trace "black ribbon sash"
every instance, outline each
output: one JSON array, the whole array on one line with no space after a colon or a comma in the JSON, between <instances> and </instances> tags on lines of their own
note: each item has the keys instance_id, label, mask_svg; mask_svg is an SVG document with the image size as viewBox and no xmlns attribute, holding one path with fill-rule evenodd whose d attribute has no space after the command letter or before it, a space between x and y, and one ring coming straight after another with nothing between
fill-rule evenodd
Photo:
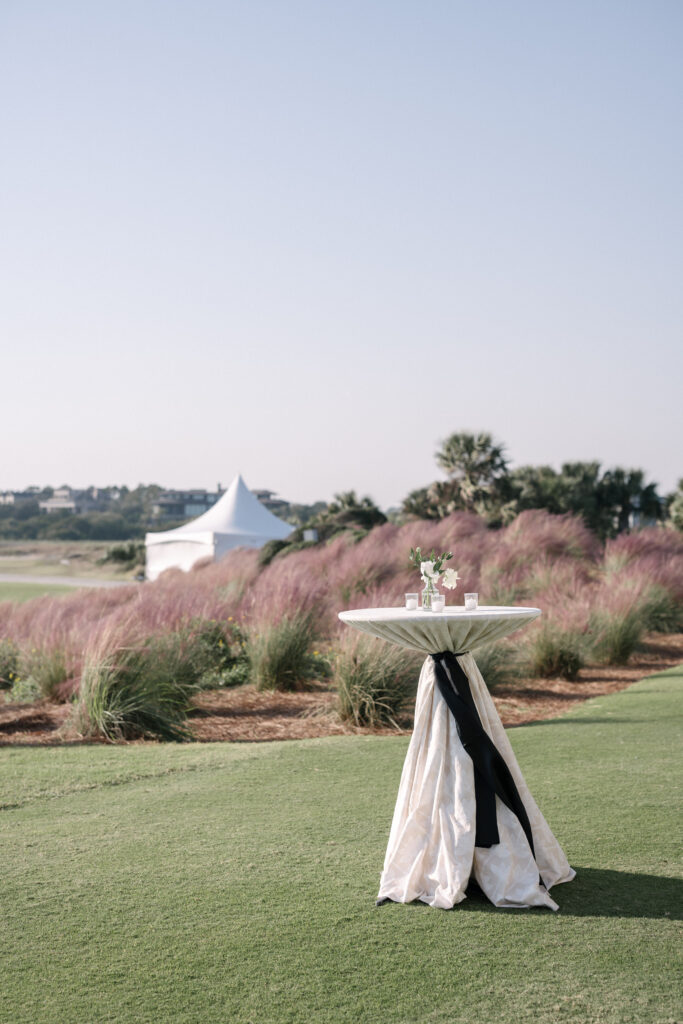
<instances>
[{"instance_id":1,"label":"black ribbon sash","mask_svg":"<svg viewBox=\"0 0 683 1024\"><path fill-rule=\"evenodd\" d=\"M495 799L496 795L518 818L535 859L532 834L529 819L514 781L506 763L482 725L471 691L469 681L453 652L445 651L432 655L437 685L455 720L458 735L466 752L473 760L476 808L476 824L475 847L490 847L500 842L497 823Z\"/></svg>"}]
</instances>

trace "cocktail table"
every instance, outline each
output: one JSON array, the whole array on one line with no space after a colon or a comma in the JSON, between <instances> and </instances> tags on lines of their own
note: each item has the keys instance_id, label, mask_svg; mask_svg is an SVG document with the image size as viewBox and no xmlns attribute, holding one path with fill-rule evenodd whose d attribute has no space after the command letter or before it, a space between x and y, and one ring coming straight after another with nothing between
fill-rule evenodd
<instances>
[{"instance_id":1,"label":"cocktail table","mask_svg":"<svg viewBox=\"0 0 683 1024\"><path fill-rule=\"evenodd\" d=\"M413 732L402 773L377 900L405 903L418 900L435 907L450 908L464 899L472 876L495 907L543 906L558 910L547 890L576 876L529 791L491 697L473 657L472 649L505 636L541 615L537 608L481 607L473 611L451 606L441 613L390 608L363 609L340 612L339 618L350 626L396 644L427 654L419 679Z\"/></svg>"}]
</instances>

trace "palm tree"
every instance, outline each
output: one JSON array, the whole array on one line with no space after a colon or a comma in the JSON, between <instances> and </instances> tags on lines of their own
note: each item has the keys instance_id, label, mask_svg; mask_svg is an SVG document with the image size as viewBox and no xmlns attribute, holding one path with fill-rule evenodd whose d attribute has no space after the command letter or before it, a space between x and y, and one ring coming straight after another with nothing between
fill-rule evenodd
<instances>
[{"instance_id":1,"label":"palm tree","mask_svg":"<svg viewBox=\"0 0 683 1024\"><path fill-rule=\"evenodd\" d=\"M618 533L627 530L632 526L642 525L643 521L649 521L661 518L661 503L654 483L645 484L643 471L634 469L626 470L619 466L605 472L601 484L604 489L606 502L613 516L613 530Z\"/></svg>"},{"instance_id":2,"label":"palm tree","mask_svg":"<svg viewBox=\"0 0 683 1024\"><path fill-rule=\"evenodd\" d=\"M432 501L430 495L430 489L425 487L417 489L409 493L403 501L401 510L404 515L420 519L436 519L440 518L439 514Z\"/></svg>"},{"instance_id":3,"label":"palm tree","mask_svg":"<svg viewBox=\"0 0 683 1024\"><path fill-rule=\"evenodd\" d=\"M387 521L385 516L369 496L358 498L354 490L333 495L334 499L320 517L320 526L331 528L335 532L348 527L366 530Z\"/></svg>"},{"instance_id":4,"label":"palm tree","mask_svg":"<svg viewBox=\"0 0 683 1024\"><path fill-rule=\"evenodd\" d=\"M504 454L504 446L494 442L491 434L484 432L477 434L462 432L453 434L443 442L440 449L435 453L438 464L458 486L460 507L470 511L475 511L477 507L488 502L496 485L507 473L507 461Z\"/></svg>"},{"instance_id":5,"label":"palm tree","mask_svg":"<svg viewBox=\"0 0 683 1024\"><path fill-rule=\"evenodd\" d=\"M509 479L510 500L513 504L515 514L527 509L545 509L554 514L565 513L563 479L550 465L526 465L515 468L510 472Z\"/></svg>"}]
</instances>

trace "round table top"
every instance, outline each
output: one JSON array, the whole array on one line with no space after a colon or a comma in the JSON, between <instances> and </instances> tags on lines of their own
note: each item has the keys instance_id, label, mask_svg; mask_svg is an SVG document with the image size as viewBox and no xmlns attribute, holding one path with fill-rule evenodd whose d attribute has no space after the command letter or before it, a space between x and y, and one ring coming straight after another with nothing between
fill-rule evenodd
<instances>
[{"instance_id":1,"label":"round table top","mask_svg":"<svg viewBox=\"0 0 683 1024\"><path fill-rule=\"evenodd\" d=\"M474 610L467 610L461 606L450 606L438 613L420 610L410 611L404 608L370 608L349 610L338 613L342 622L362 631L405 647L427 653L435 653L446 650L462 653L499 639L532 621L541 614L540 609L531 607L481 606Z\"/></svg>"}]
</instances>

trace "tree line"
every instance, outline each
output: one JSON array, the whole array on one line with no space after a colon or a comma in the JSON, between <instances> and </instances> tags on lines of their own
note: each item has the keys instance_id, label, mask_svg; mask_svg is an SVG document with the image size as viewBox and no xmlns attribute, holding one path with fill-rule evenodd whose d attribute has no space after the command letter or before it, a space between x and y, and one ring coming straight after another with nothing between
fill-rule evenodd
<instances>
[{"instance_id":1,"label":"tree line","mask_svg":"<svg viewBox=\"0 0 683 1024\"><path fill-rule=\"evenodd\" d=\"M648 482L642 469L615 467L603 470L598 461L564 463L558 471L549 465L510 467L505 447L488 433L458 432L443 440L434 456L447 478L409 492L399 508L384 514L370 497L358 497L353 490L337 493L331 503L318 502L313 505L286 504L277 515L299 528L289 541L269 544L264 552L266 559L277 550L305 546L304 529L314 527L321 542L344 530L361 534L389 519L400 522L411 518L440 519L460 510L481 515L492 528L505 525L526 509L544 509L555 514L569 513L580 516L591 530L604 539L635 526L665 521L683 532L683 479L673 494L659 495L656 483ZM142 538L146 530L159 527L150 510L163 489L157 485L141 485L134 489L120 488L115 510L77 515L66 513L39 514L38 499L51 493L49 488L17 506L0 506L0 539L102 540L133 540ZM179 524L164 523L164 529Z\"/></svg>"},{"instance_id":2,"label":"tree line","mask_svg":"<svg viewBox=\"0 0 683 1024\"><path fill-rule=\"evenodd\" d=\"M157 485L140 485L132 490L125 486L116 489L119 496L114 504L105 511L92 511L81 514L60 511L48 513L41 512L38 502L52 496L54 489L47 487L36 493L32 498L20 501L15 504L0 505L0 538L11 540L53 540L76 541L83 540L124 541L141 538L152 521L152 506L162 492L162 488Z\"/></svg>"},{"instance_id":3,"label":"tree line","mask_svg":"<svg viewBox=\"0 0 683 1024\"><path fill-rule=\"evenodd\" d=\"M527 465L511 469L504 446L486 432L476 434L462 432L453 434L444 441L435 454L437 464L448 477L411 492L402 503L402 515L430 519L439 519L456 511L469 511L484 517L492 527L505 525L526 509L544 509L555 514L569 513L581 516L588 527L602 538L611 537L632 527L667 520L683 530L683 479L673 495L659 495L656 483L647 481L643 469L616 467L603 470L598 461L564 463L559 471L548 465Z\"/></svg>"},{"instance_id":4,"label":"tree line","mask_svg":"<svg viewBox=\"0 0 683 1024\"><path fill-rule=\"evenodd\" d=\"M355 491L341 492L329 505L306 524L317 529L321 541L345 530L361 534L389 519L400 522L413 518L438 520L460 510L482 516L492 528L506 525L524 510L544 509L554 514L570 513L581 517L589 528L604 539L634 527L666 521L683 532L683 479L674 495L659 495L656 483L647 481L643 469L616 467L603 470L599 461L565 462L558 471L547 465L529 465L511 468L505 447L488 433L458 432L443 441L435 454L436 464L446 473L446 478L410 492L398 508L385 515L369 497L358 497ZM303 546L303 531L299 531L291 540L274 544L279 549Z\"/></svg>"}]
</instances>

